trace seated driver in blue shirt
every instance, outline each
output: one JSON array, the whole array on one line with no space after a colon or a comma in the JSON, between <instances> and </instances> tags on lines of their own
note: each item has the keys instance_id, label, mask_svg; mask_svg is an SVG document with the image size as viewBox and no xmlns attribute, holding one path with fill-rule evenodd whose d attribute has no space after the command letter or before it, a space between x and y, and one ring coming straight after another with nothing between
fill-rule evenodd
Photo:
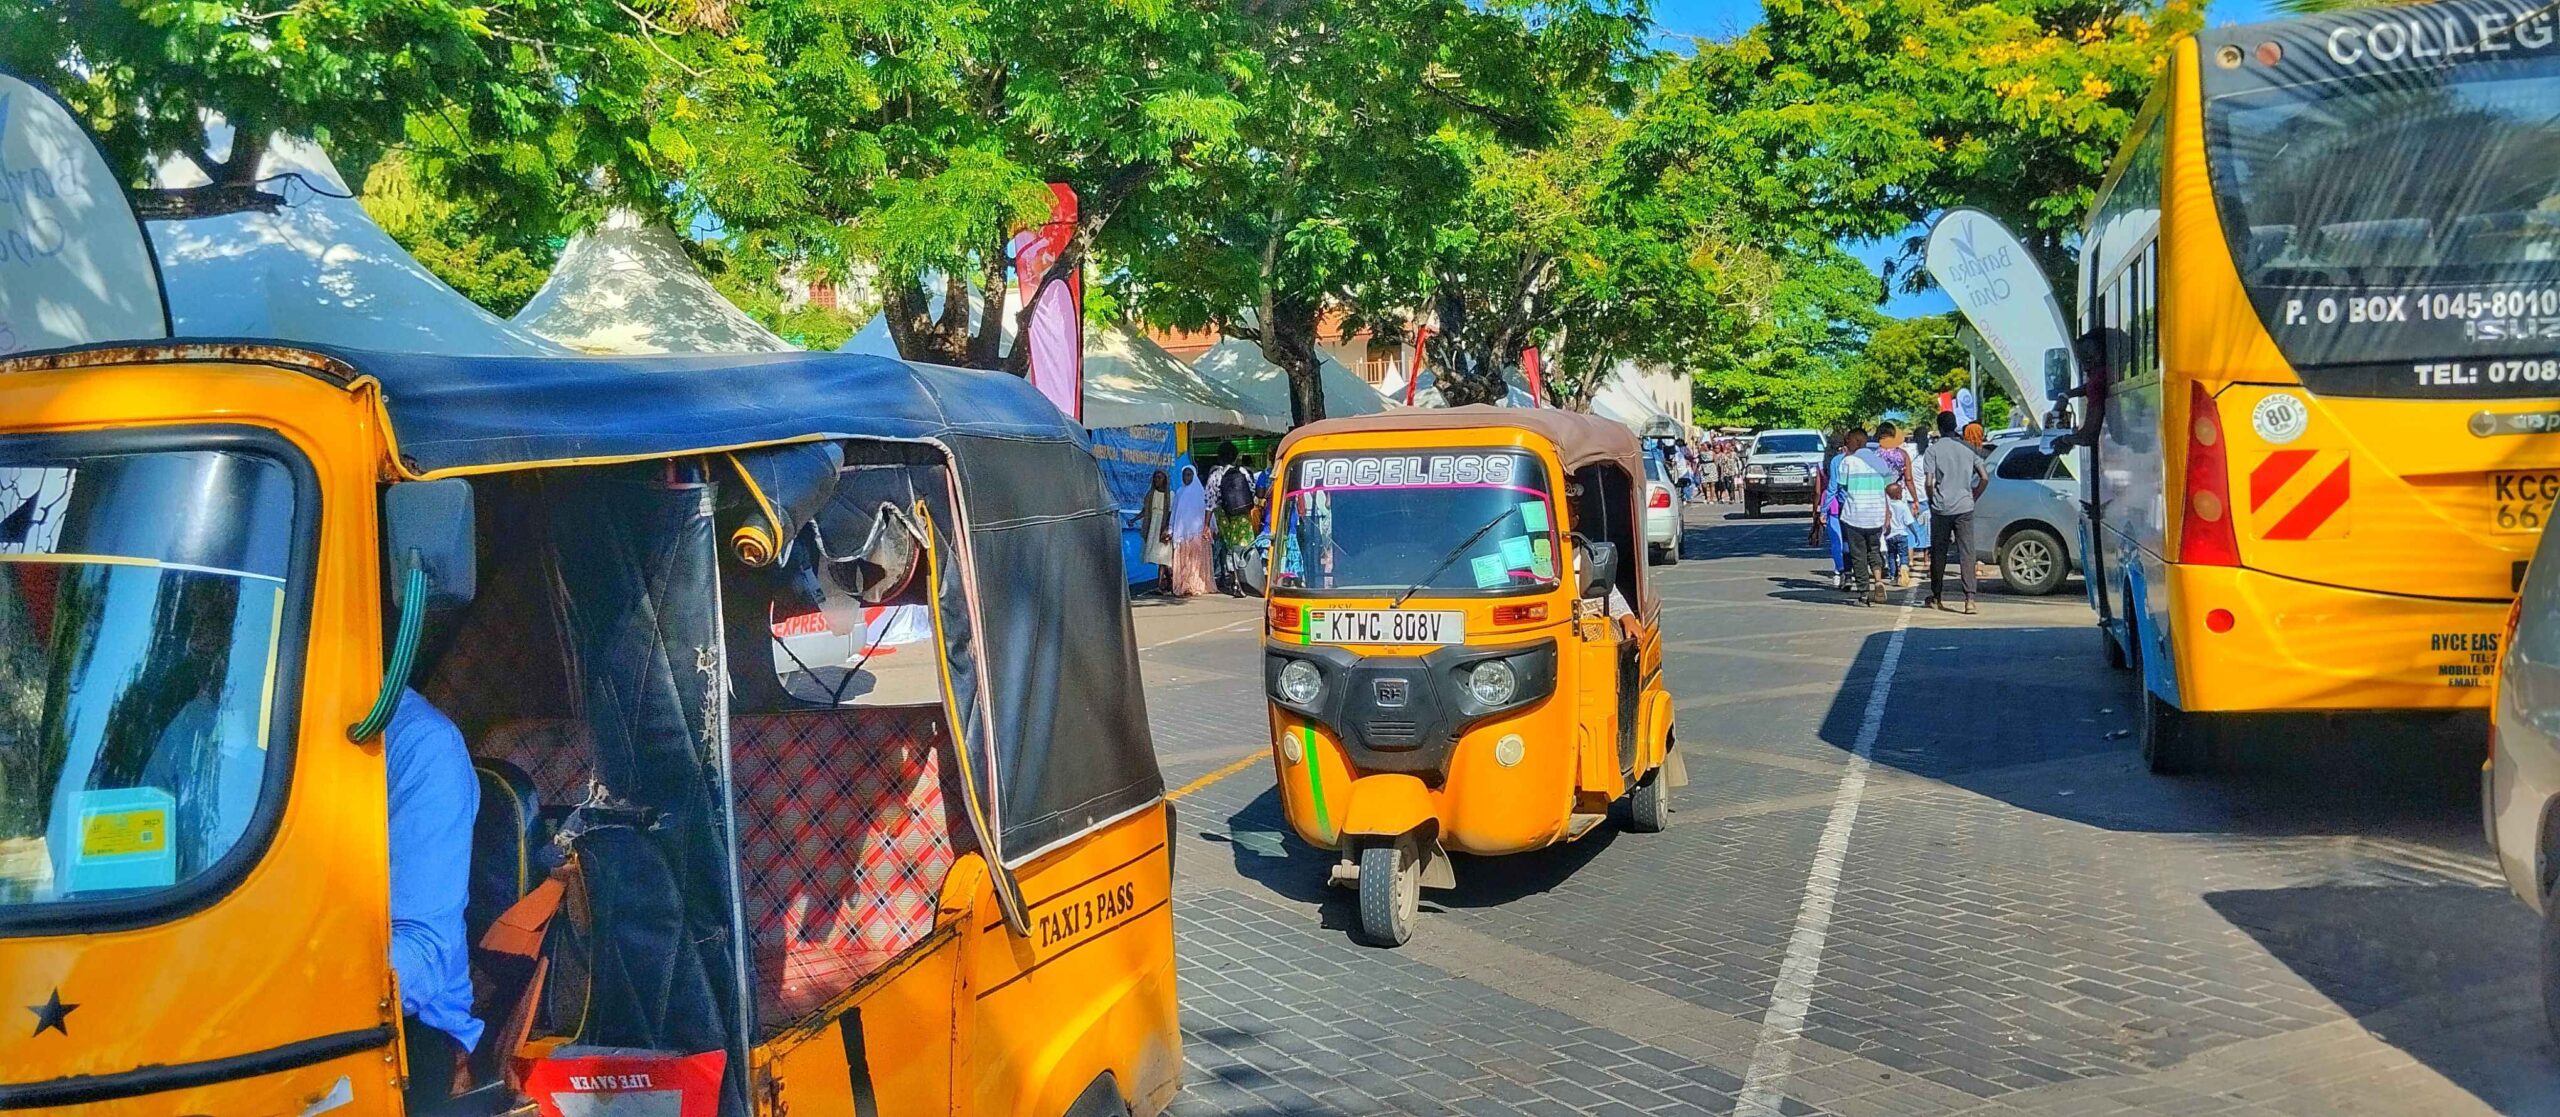
<instances>
[{"instance_id":1,"label":"seated driver in blue shirt","mask_svg":"<svg viewBox=\"0 0 2560 1117\"><path fill-rule=\"evenodd\" d=\"M384 733L388 807L391 962L398 984L409 1053L409 1094L413 1102L449 1098L458 1066L465 1065L482 1040L484 1023L472 1015L474 1001L465 918L478 784L462 734L448 718L413 690L404 690Z\"/></svg>"}]
</instances>

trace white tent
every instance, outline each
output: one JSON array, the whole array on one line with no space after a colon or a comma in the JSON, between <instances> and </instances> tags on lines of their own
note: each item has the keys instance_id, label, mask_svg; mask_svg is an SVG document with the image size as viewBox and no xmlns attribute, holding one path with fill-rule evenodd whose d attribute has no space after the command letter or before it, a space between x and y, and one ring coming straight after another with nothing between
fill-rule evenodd
<instances>
[{"instance_id":1,"label":"white tent","mask_svg":"<svg viewBox=\"0 0 2560 1117\"><path fill-rule=\"evenodd\" d=\"M1242 396L1256 413L1286 418L1292 414L1287 376L1281 368L1264 358L1255 342L1228 337L1193 361L1192 368L1211 384ZM1375 413L1386 410L1391 404L1379 391L1338 362L1323 359L1318 365L1324 393L1326 416L1335 417Z\"/></svg>"},{"instance_id":2,"label":"white tent","mask_svg":"<svg viewBox=\"0 0 2560 1117\"><path fill-rule=\"evenodd\" d=\"M1086 426L1099 429L1178 421L1211 423L1257 431L1280 432L1289 429L1286 401L1276 412L1260 409L1253 400L1225 385L1213 382L1156 343L1122 325L1097 328L1088 325L1085 338L1085 384L1083 394Z\"/></svg>"},{"instance_id":3,"label":"white tent","mask_svg":"<svg viewBox=\"0 0 2560 1117\"><path fill-rule=\"evenodd\" d=\"M1277 411L1263 410L1254 400L1224 384L1215 383L1149 339L1122 325L1097 326L1088 322L1085 330L1083 418L1087 428L1106 429L1170 422L1200 422L1270 432L1285 431L1289 425L1285 394ZM842 351L894 357L898 355L883 316L876 316L842 346ZM1008 328L1003 344L1010 346L1012 333Z\"/></svg>"},{"instance_id":4,"label":"white tent","mask_svg":"<svg viewBox=\"0 0 2560 1117\"><path fill-rule=\"evenodd\" d=\"M1646 370L1630 362L1621 361L1610 370L1591 398L1590 412L1617 420L1645 437L1668 435L1686 437L1689 433L1684 422L1670 412L1653 394L1666 386L1685 387L1686 382L1675 375Z\"/></svg>"},{"instance_id":5,"label":"white tent","mask_svg":"<svg viewBox=\"0 0 2560 1117\"><path fill-rule=\"evenodd\" d=\"M257 171L266 189L287 199L273 213L254 210L211 217L147 222L178 336L266 338L387 350L473 355L566 353L566 349L478 308L407 254L364 210L327 156L308 142L280 135L273 139ZM171 159L156 174L156 186L173 188L202 185L208 180L190 161Z\"/></svg>"},{"instance_id":6,"label":"white tent","mask_svg":"<svg viewBox=\"0 0 2560 1117\"><path fill-rule=\"evenodd\" d=\"M1445 397L1435 384L1428 383L1412 392L1411 407L1443 407L1448 405ZM1505 380L1506 393L1500 406L1519 407L1540 406L1539 402L1524 388L1517 383ZM1404 377L1395 377L1379 387L1379 392L1391 401L1402 402L1406 399L1407 383Z\"/></svg>"},{"instance_id":7,"label":"white tent","mask_svg":"<svg viewBox=\"0 0 2560 1117\"><path fill-rule=\"evenodd\" d=\"M795 348L725 299L698 270L671 230L617 207L597 226L571 239L542 288L513 319L513 323L577 351L608 354L777 352Z\"/></svg>"}]
</instances>

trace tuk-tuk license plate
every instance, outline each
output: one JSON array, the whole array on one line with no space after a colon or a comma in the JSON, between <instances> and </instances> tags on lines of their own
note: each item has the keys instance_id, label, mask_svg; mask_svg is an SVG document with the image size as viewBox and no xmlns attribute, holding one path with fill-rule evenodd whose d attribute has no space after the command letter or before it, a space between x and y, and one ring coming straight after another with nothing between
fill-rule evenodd
<instances>
[{"instance_id":1,"label":"tuk-tuk license plate","mask_svg":"<svg viewBox=\"0 0 2560 1117\"><path fill-rule=\"evenodd\" d=\"M1389 644L1446 645L1464 642L1463 613L1456 611L1433 611L1390 609L1363 610L1309 610L1307 634L1311 642L1343 644Z\"/></svg>"}]
</instances>

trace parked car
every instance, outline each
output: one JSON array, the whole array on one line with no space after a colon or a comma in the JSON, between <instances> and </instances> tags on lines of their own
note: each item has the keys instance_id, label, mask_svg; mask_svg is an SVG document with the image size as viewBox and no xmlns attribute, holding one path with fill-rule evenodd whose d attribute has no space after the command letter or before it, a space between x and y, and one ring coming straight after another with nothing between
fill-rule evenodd
<instances>
[{"instance_id":1,"label":"parked car","mask_svg":"<svg viewBox=\"0 0 2560 1117\"><path fill-rule=\"evenodd\" d=\"M1662 453L1649 447L1644 454L1646 477L1645 530L1649 562L1655 565L1676 564L1680 559L1681 509Z\"/></svg>"},{"instance_id":2,"label":"parked car","mask_svg":"<svg viewBox=\"0 0 2560 1117\"><path fill-rule=\"evenodd\" d=\"M2494 694L2490 706L2489 761L2482 770L2481 804L2484 830L2510 892L2542 916L2539 982L2549 1027L2560 1038L2560 897L2554 890L2560 883L2560 560L2555 560L2556 536L2547 532L2541 537L2498 644L2485 650L2473 644L2451 654L2451 659L2478 659L2483 650L2495 655ZM2448 680L2478 681L2476 676L2448 675Z\"/></svg>"},{"instance_id":3,"label":"parked car","mask_svg":"<svg viewBox=\"0 0 2560 1117\"><path fill-rule=\"evenodd\" d=\"M1765 504L1813 504L1815 500L1815 479L1823 461L1824 437L1819 431L1807 429L1778 429L1759 432L1753 439L1745 459L1742 485L1745 516L1757 517Z\"/></svg>"},{"instance_id":4,"label":"parked car","mask_svg":"<svg viewBox=\"0 0 2560 1117\"><path fill-rule=\"evenodd\" d=\"M2055 434L1996 440L1988 448L1991 479L1977 503L1973 527L1978 560L1996 563L2009 592L2029 596L2053 594L2079 565L2081 501L2077 450L2055 447Z\"/></svg>"}]
</instances>

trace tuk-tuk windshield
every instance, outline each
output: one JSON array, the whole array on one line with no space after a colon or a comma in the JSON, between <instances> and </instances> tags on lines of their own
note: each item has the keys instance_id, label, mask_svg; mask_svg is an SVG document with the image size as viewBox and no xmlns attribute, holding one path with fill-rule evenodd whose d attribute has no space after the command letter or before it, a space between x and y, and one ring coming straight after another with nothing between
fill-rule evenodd
<instances>
[{"instance_id":1,"label":"tuk-tuk windshield","mask_svg":"<svg viewBox=\"0 0 2560 1117\"><path fill-rule=\"evenodd\" d=\"M1550 589L1558 583L1557 538L1546 471L1536 456L1514 450L1405 453L1309 453L1291 459L1280 498L1274 546L1278 553L1275 589L1323 593L1395 595L1411 589L1440 596Z\"/></svg>"},{"instance_id":2,"label":"tuk-tuk windshield","mask_svg":"<svg viewBox=\"0 0 2560 1117\"><path fill-rule=\"evenodd\" d=\"M58 902L140 897L206 873L242 839L272 778L266 734L294 537L294 483L285 465L265 456L210 450L39 456L0 443L0 910Z\"/></svg>"}]
</instances>

